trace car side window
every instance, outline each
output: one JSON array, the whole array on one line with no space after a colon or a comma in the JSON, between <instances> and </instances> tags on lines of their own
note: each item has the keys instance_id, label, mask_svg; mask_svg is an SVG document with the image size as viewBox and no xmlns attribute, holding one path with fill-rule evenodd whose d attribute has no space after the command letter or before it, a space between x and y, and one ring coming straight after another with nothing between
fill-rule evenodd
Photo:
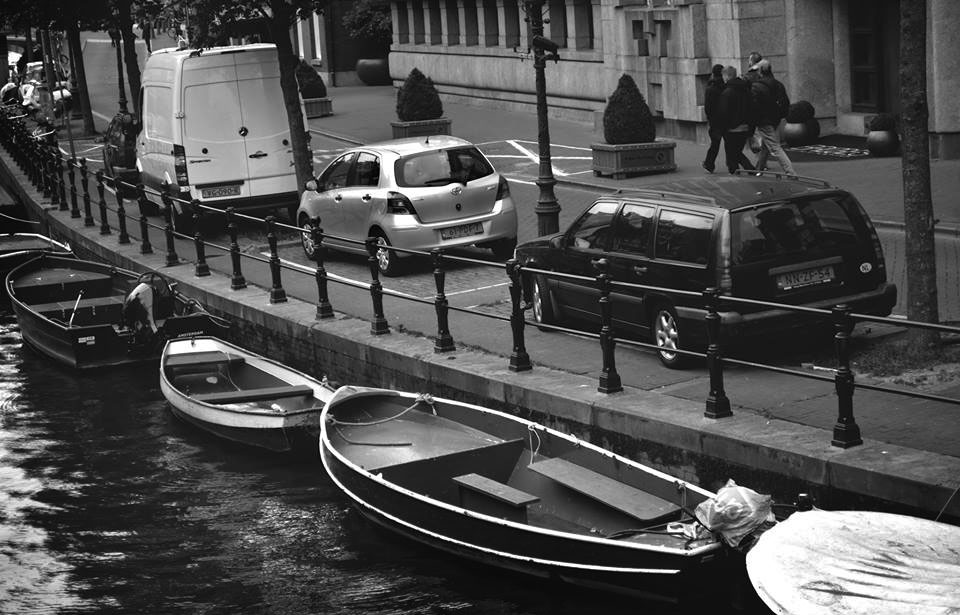
<instances>
[{"instance_id":1,"label":"car side window","mask_svg":"<svg viewBox=\"0 0 960 615\"><path fill-rule=\"evenodd\" d=\"M649 247L655 209L651 206L627 203L624 206L617 220L612 251L638 255L646 255Z\"/></svg>"},{"instance_id":2,"label":"car side window","mask_svg":"<svg viewBox=\"0 0 960 615\"><path fill-rule=\"evenodd\" d=\"M655 245L655 258L680 261L690 263L706 265L708 261L710 240L713 223L713 218L708 216L668 210L661 210L657 223Z\"/></svg>"},{"instance_id":3,"label":"car side window","mask_svg":"<svg viewBox=\"0 0 960 615\"><path fill-rule=\"evenodd\" d=\"M357 155L355 152L351 152L334 161L323 173L318 183L320 191L324 191L346 187L348 184L348 177L351 166Z\"/></svg>"},{"instance_id":4,"label":"car side window","mask_svg":"<svg viewBox=\"0 0 960 615\"><path fill-rule=\"evenodd\" d=\"M611 231L611 225L619 207L619 203L611 202L598 202L589 208L574 224L571 228L569 236L573 246L578 248L602 250L606 248Z\"/></svg>"},{"instance_id":5,"label":"car side window","mask_svg":"<svg viewBox=\"0 0 960 615\"><path fill-rule=\"evenodd\" d=\"M380 165L379 158L372 153L362 152L357 157L357 161L355 167L355 177L351 185L361 186L376 187L379 185L380 171Z\"/></svg>"}]
</instances>

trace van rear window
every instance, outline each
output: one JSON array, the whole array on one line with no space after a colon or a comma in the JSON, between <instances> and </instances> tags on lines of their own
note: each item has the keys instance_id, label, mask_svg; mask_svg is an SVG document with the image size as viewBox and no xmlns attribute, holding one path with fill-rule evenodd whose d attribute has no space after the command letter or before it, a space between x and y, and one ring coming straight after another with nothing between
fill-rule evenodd
<instances>
[{"instance_id":1,"label":"van rear window","mask_svg":"<svg viewBox=\"0 0 960 615\"><path fill-rule=\"evenodd\" d=\"M838 247L858 244L858 234L848 212L857 210L842 197L780 203L734 212L731 218L731 253L734 264L746 264L774 259L789 254L803 254L809 258L836 253Z\"/></svg>"},{"instance_id":2,"label":"van rear window","mask_svg":"<svg viewBox=\"0 0 960 615\"><path fill-rule=\"evenodd\" d=\"M403 187L419 187L445 185L452 182L465 183L493 174L493 169L480 152L474 148L450 148L452 149L430 151L417 154L399 159L396 164L397 185Z\"/></svg>"}]
</instances>

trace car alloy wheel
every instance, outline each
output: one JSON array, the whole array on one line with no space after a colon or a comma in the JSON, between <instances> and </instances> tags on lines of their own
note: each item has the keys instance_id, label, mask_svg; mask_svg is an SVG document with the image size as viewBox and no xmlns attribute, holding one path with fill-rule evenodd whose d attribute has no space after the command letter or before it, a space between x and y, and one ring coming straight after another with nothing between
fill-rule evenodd
<instances>
[{"instance_id":1,"label":"car alloy wheel","mask_svg":"<svg viewBox=\"0 0 960 615\"><path fill-rule=\"evenodd\" d=\"M394 251L389 249L391 244L385 235L381 232L374 235L377 240L377 244L376 257L379 269L382 275L387 276L396 276L399 270L399 265L397 257Z\"/></svg>"},{"instance_id":2,"label":"car alloy wheel","mask_svg":"<svg viewBox=\"0 0 960 615\"><path fill-rule=\"evenodd\" d=\"M554 324L556 320L550 293L546 286L546 280L541 276L536 276L533 282L531 299L533 316L535 321L538 325L545 325ZM546 330L544 327L540 327L541 330Z\"/></svg>"},{"instance_id":3,"label":"car alloy wheel","mask_svg":"<svg viewBox=\"0 0 960 615\"><path fill-rule=\"evenodd\" d=\"M675 351L681 349L681 339L678 319L674 308L668 305L661 305L656 310L651 327L654 342L658 348L658 355L660 360L667 368L678 368L683 364L685 356Z\"/></svg>"},{"instance_id":4,"label":"car alloy wheel","mask_svg":"<svg viewBox=\"0 0 960 615\"><path fill-rule=\"evenodd\" d=\"M299 225L303 232L301 232L301 243L305 256L309 259L313 260L315 256L316 247L313 240L312 232L312 224L307 216L302 216Z\"/></svg>"}]
</instances>

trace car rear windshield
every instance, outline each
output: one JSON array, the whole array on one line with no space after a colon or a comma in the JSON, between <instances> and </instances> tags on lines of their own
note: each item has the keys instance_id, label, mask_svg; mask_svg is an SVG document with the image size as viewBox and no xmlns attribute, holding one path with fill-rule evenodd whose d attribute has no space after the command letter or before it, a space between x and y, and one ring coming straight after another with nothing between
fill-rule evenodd
<instances>
[{"instance_id":1,"label":"car rear windshield","mask_svg":"<svg viewBox=\"0 0 960 615\"><path fill-rule=\"evenodd\" d=\"M401 187L419 187L445 185L456 182L465 184L469 182L492 174L494 170L478 150L471 147L463 147L424 152L399 159L396 163L396 171L397 185Z\"/></svg>"},{"instance_id":2,"label":"car rear windshield","mask_svg":"<svg viewBox=\"0 0 960 615\"><path fill-rule=\"evenodd\" d=\"M837 196L809 200L785 202L731 212L731 253L734 264L745 264L781 258L785 255L803 254L805 258L816 258L823 255L835 254L840 247L854 245L859 242L858 232L849 212L858 212L850 197Z\"/></svg>"}]
</instances>

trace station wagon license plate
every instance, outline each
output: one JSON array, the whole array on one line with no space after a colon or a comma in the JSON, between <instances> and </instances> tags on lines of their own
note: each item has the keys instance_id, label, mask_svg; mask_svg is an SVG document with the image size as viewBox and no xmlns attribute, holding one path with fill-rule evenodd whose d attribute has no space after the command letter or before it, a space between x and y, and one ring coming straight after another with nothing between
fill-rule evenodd
<instances>
[{"instance_id":1,"label":"station wagon license plate","mask_svg":"<svg viewBox=\"0 0 960 615\"><path fill-rule=\"evenodd\" d=\"M803 287L817 285L831 282L834 278L834 270L832 266L827 265L798 271L784 273L777 275L777 286L779 290L790 290Z\"/></svg>"},{"instance_id":2,"label":"station wagon license plate","mask_svg":"<svg viewBox=\"0 0 960 615\"><path fill-rule=\"evenodd\" d=\"M240 184L234 184L232 185L217 186L200 189L202 198L211 198L235 196L240 196Z\"/></svg>"},{"instance_id":3,"label":"station wagon license plate","mask_svg":"<svg viewBox=\"0 0 960 615\"><path fill-rule=\"evenodd\" d=\"M479 235L483 233L483 228L481 223L471 223L468 224L445 228L440 230L441 238L445 240L455 239L475 235Z\"/></svg>"}]
</instances>

